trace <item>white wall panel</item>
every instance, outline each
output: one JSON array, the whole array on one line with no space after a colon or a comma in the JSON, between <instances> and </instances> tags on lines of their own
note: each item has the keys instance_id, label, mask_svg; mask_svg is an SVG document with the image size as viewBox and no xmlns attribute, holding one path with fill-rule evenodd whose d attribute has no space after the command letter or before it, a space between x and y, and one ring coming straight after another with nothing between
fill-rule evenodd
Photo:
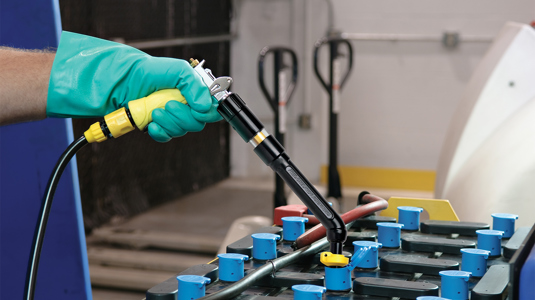
<instances>
[{"instance_id":1,"label":"white wall panel","mask_svg":"<svg viewBox=\"0 0 535 300\"><path fill-rule=\"evenodd\" d=\"M342 92L342 112L340 116L340 144L339 163L343 165L435 170L444 138L451 118L473 71L489 46L489 42L462 42L456 49L447 49L438 42L423 42L353 41L355 62L351 77ZM235 80L233 87L263 121L268 130L272 132L272 113L261 93L257 81L257 59L259 50L265 45L282 45L295 48L300 62L300 75L296 93L289 107L289 122L286 147L292 158L307 176L314 181L318 179L320 165L327 163L327 100L325 91L319 85L312 68L312 46L316 40L325 34L328 22L328 6L325 0L243 0L235 2L239 9L238 38L232 43L231 74ZM528 23L535 19L535 0L499 1L449 1L383 0L379 1L357 0L333 0L335 27L345 32L366 33L426 34L439 36L445 31L457 31L462 35L493 37L507 21ZM231 167L233 176L266 177L272 174L237 135L233 134L231 145ZM304 130L297 127L297 117L303 113L310 113L312 117L312 129ZM324 63L321 68L326 72L328 67Z\"/></svg>"}]
</instances>

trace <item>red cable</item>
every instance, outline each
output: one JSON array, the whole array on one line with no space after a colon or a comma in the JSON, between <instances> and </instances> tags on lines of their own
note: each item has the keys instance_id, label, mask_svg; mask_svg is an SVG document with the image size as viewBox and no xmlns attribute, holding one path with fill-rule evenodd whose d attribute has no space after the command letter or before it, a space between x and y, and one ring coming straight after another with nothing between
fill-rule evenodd
<instances>
[{"instance_id":1,"label":"red cable","mask_svg":"<svg viewBox=\"0 0 535 300\"><path fill-rule=\"evenodd\" d=\"M388 203L385 199L371 194L367 194L362 197L362 201L367 203L341 215L342 219L346 224L364 216L368 215L380 210L386 209L388 207ZM302 235L296 240L294 245L298 249L311 244L316 241L326 236L326 230L324 226L320 224L318 224L306 232Z\"/></svg>"}]
</instances>

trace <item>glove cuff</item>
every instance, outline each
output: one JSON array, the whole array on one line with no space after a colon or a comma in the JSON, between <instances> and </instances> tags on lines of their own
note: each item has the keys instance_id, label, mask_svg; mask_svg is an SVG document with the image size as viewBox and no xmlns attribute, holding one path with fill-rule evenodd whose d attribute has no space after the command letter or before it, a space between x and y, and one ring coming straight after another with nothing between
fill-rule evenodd
<instances>
[{"instance_id":1,"label":"glove cuff","mask_svg":"<svg viewBox=\"0 0 535 300\"><path fill-rule=\"evenodd\" d=\"M51 71L47 99L47 117L98 117L103 116L123 106L125 101L120 94L114 92L117 88L117 83L121 84L128 72L139 59L150 57L146 54L129 46L85 35L64 31L61 36L60 42L55 57ZM113 68L109 67L113 64Z\"/></svg>"}]
</instances>

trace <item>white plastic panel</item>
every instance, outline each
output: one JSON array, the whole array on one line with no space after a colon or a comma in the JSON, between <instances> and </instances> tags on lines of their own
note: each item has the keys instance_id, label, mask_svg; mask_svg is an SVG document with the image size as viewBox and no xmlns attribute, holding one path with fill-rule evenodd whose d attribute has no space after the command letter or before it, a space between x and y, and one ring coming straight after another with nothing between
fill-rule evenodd
<instances>
[{"instance_id":1,"label":"white plastic panel","mask_svg":"<svg viewBox=\"0 0 535 300\"><path fill-rule=\"evenodd\" d=\"M452 181L457 179L458 174L473 157L485 141L491 137L503 124L535 95L535 30L527 25L516 23L507 23L499 34L474 73L456 112L449 129L444 145L437 171L437 180L435 188L435 194L437 198L447 198L450 194Z\"/></svg>"},{"instance_id":2,"label":"white plastic panel","mask_svg":"<svg viewBox=\"0 0 535 300\"><path fill-rule=\"evenodd\" d=\"M501 126L487 137L458 170L445 191L443 197L450 200L460 219L464 221L480 221L492 224L491 213L512 213L520 216L516 222L517 226L532 226L535 222L535 97L502 122Z\"/></svg>"}]
</instances>

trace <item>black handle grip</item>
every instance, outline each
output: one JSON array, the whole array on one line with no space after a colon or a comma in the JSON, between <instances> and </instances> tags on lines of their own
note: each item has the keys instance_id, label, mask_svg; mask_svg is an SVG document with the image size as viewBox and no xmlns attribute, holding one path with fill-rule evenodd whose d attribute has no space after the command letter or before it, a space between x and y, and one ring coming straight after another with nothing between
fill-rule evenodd
<instances>
[{"instance_id":1,"label":"black handle grip","mask_svg":"<svg viewBox=\"0 0 535 300\"><path fill-rule=\"evenodd\" d=\"M297 55L292 49L284 47L269 47L265 46L260 52L258 60L258 76L259 84L264 95L270 104L274 112L277 112L278 107L278 103L277 95L271 95L268 90L265 84L264 75L264 63L266 55L273 52L274 59L278 59L282 60L284 53L288 53L291 57L292 63L291 67L292 69L292 77L288 87L285 94L286 102L289 103L292 96L295 90L296 85L298 76L298 66ZM280 61L280 63L274 63L280 67L274 69L275 75L279 73L284 67Z\"/></svg>"},{"instance_id":2,"label":"black handle grip","mask_svg":"<svg viewBox=\"0 0 535 300\"><path fill-rule=\"evenodd\" d=\"M335 38L332 37L328 38L327 37L318 40L314 46L314 59L313 64L315 73L321 83L325 89L329 94L332 92L332 82L327 82L323 78L320 72L318 64L319 54L319 50L323 45L328 44L331 48L330 65L331 63L331 73L332 71L332 65L336 57L339 56L338 49L338 44L345 44L348 49L348 66L346 72L342 78L340 85L340 89L342 88L348 79L353 65L353 49L349 40L337 37Z\"/></svg>"}]
</instances>

